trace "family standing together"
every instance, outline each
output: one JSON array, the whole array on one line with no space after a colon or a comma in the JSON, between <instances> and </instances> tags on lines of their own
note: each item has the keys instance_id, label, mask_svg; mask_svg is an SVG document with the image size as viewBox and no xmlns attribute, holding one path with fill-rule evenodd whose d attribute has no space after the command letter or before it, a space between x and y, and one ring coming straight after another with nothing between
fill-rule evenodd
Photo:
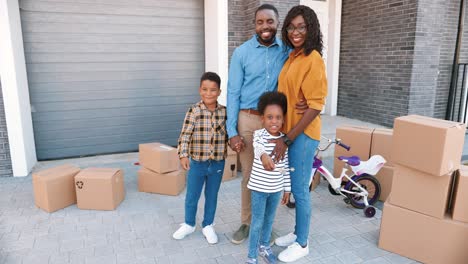
<instances>
[{"instance_id":1,"label":"family standing together","mask_svg":"<svg viewBox=\"0 0 468 264\"><path fill-rule=\"evenodd\" d=\"M281 31L281 39L276 36L280 21L277 9L273 5L263 4L255 12L255 35L236 49L231 59L227 92L227 108L217 103L220 92L221 79L216 73L208 72L202 75L199 88L201 101L191 106L186 114L178 144L178 151L182 168L187 169L187 191L185 201L185 221L173 235L173 239L182 239L195 231L195 222L198 202L204 186L205 201L202 233L210 244L217 243L218 239L213 224L226 155L227 145L238 153L242 169L240 226L231 239L232 243L239 244L249 238L247 263L257 263L259 255L268 263L276 263L277 259L284 262L293 262L309 254L308 240L311 211L309 188L314 152L319 143L321 126L320 113L324 105L327 92L327 82L322 52L323 46L318 17L312 9L301 5L293 7L286 16ZM278 203L287 204L291 191L296 201L295 228L290 233L275 239L271 232ZM270 247L273 243L281 247L287 247L276 258Z\"/></svg>"}]
</instances>

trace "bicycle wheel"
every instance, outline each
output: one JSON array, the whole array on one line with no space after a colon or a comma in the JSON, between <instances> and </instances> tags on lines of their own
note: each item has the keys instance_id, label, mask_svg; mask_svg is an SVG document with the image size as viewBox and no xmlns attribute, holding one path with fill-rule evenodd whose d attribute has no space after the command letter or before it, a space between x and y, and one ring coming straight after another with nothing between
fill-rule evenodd
<instances>
[{"instance_id":1,"label":"bicycle wheel","mask_svg":"<svg viewBox=\"0 0 468 264\"><path fill-rule=\"evenodd\" d=\"M364 174L364 175L353 177L353 180L369 193L367 198L369 205L375 204L378 200L380 196L381 192L381 187L379 181L375 177L368 175ZM362 209L366 207L364 201L364 197L357 195L351 194L347 194L350 200L351 205L356 208ZM360 192L360 189L352 183L350 181L345 187L346 191Z\"/></svg>"}]
</instances>

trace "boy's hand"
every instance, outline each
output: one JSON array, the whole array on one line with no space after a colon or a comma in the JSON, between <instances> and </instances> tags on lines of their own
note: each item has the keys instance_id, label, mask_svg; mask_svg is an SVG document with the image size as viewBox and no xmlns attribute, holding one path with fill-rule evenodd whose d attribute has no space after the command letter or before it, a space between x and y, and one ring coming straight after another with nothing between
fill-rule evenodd
<instances>
[{"instance_id":1,"label":"boy's hand","mask_svg":"<svg viewBox=\"0 0 468 264\"><path fill-rule=\"evenodd\" d=\"M275 165L272 159L268 154L264 153L261 157L262 164L265 170L269 171L273 171L275 169Z\"/></svg>"},{"instance_id":2,"label":"boy's hand","mask_svg":"<svg viewBox=\"0 0 468 264\"><path fill-rule=\"evenodd\" d=\"M187 157L183 157L180 159L180 163L183 169L185 170L189 170L190 168L190 162L188 158Z\"/></svg>"},{"instance_id":3,"label":"boy's hand","mask_svg":"<svg viewBox=\"0 0 468 264\"><path fill-rule=\"evenodd\" d=\"M281 205L284 205L288 203L289 201L290 196L290 192L284 192L283 195L281 202Z\"/></svg>"},{"instance_id":4,"label":"boy's hand","mask_svg":"<svg viewBox=\"0 0 468 264\"><path fill-rule=\"evenodd\" d=\"M237 152L238 153L244 150L245 146L245 142L244 144L243 139L241 136L237 135L229 139L229 145L233 151Z\"/></svg>"}]
</instances>

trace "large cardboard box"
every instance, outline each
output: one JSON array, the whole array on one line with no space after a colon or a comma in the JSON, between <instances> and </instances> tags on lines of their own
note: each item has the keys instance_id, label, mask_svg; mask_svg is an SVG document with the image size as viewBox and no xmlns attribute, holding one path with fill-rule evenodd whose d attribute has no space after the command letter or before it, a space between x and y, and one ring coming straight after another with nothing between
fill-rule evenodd
<instances>
[{"instance_id":1,"label":"large cardboard box","mask_svg":"<svg viewBox=\"0 0 468 264\"><path fill-rule=\"evenodd\" d=\"M75 176L75 183L77 199L77 207L81 209L104 210L114 210L123 200L125 196L124 178L123 170L116 168L88 168L83 170Z\"/></svg>"},{"instance_id":2,"label":"large cardboard box","mask_svg":"<svg viewBox=\"0 0 468 264\"><path fill-rule=\"evenodd\" d=\"M460 221L468 223L468 166L462 165L457 173L457 177L454 191L452 207L452 216L454 220Z\"/></svg>"},{"instance_id":3,"label":"large cardboard box","mask_svg":"<svg viewBox=\"0 0 468 264\"><path fill-rule=\"evenodd\" d=\"M388 197L390 194L392 187L394 168L389 166L383 166L375 176L378 180L380 184L381 188L381 192L379 200L385 202Z\"/></svg>"},{"instance_id":4,"label":"large cardboard box","mask_svg":"<svg viewBox=\"0 0 468 264\"><path fill-rule=\"evenodd\" d=\"M361 127L347 126L343 126L336 129L336 138L339 138L346 145L350 146L350 151L347 150L335 144L334 157L334 167L333 174L335 177L339 177L344 166L343 162L337 159L337 157L342 156L352 156L354 155L360 157L360 159L365 161L369 159L371 146L372 133L374 130L374 128Z\"/></svg>"},{"instance_id":5,"label":"large cardboard box","mask_svg":"<svg viewBox=\"0 0 468 264\"><path fill-rule=\"evenodd\" d=\"M177 149L160 143L149 143L145 144L139 144L139 158L140 164L146 168L158 173L165 173L178 170L179 166L179 158L177 153Z\"/></svg>"},{"instance_id":6,"label":"large cardboard box","mask_svg":"<svg viewBox=\"0 0 468 264\"><path fill-rule=\"evenodd\" d=\"M384 205L380 231L379 247L383 249L424 263L433 264L464 264L468 263L468 224L452 220L447 216L443 219L439 219L399 207L393 204L393 193Z\"/></svg>"},{"instance_id":7,"label":"large cardboard box","mask_svg":"<svg viewBox=\"0 0 468 264\"><path fill-rule=\"evenodd\" d=\"M450 194L451 194L452 176L452 172L443 176L434 176L427 173L406 167L399 164L395 164L392 186L392 204L414 211L434 217L442 219L446 215Z\"/></svg>"},{"instance_id":8,"label":"large cardboard box","mask_svg":"<svg viewBox=\"0 0 468 264\"><path fill-rule=\"evenodd\" d=\"M385 158L386 162L385 166L392 166L391 151L392 153L392 142L393 130L391 129L376 128L373 132L372 135L371 147L370 156L376 155L380 155Z\"/></svg>"},{"instance_id":9,"label":"large cardboard box","mask_svg":"<svg viewBox=\"0 0 468 264\"><path fill-rule=\"evenodd\" d=\"M223 174L222 181L226 181L231 180L236 178L238 173L237 168L237 155L229 155L225 160L225 165Z\"/></svg>"},{"instance_id":10,"label":"large cardboard box","mask_svg":"<svg viewBox=\"0 0 468 264\"><path fill-rule=\"evenodd\" d=\"M138 172L138 188L139 192L157 193L167 195L176 195L180 194L185 187L186 183L186 171L181 169L179 170L167 173L161 174L142 167Z\"/></svg>"},{"instance_id":11,"label":"large cardboard box","mask_svg":"<svg viewBox=\"0 0 468 264\"><path fill-rule=\"evenodd\" d=\"M414 115L400 117L395 119L394 126L392 156L393 162L434 175L439 176L445 175L459 169L464 141L466 124Z\"/></svg>"},{"instance_id":12,"label":"large cardboard box","mask_svg":"<svg viewBox=\"0 0 468 264\"><path fill-rule=\"evenodd\" d=\"M36 206L48 212L53 212L76 203L76 196L74 184L74 177L81 170L77 167L69 164L59 166L32 173L32 179L35 203Z\"/></svg>"}]
</instances>

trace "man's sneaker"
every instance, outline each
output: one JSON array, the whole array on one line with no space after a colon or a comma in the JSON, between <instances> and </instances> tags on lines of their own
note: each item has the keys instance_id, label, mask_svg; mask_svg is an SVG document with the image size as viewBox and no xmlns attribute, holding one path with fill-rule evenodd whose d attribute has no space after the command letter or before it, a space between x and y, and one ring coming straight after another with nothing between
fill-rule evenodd
<instances>
[{"instance_id":1,"label":"man's sneaker","mask_svg":"<svg viewBox=\"0 0 468 264\"><path fill-rule=\"evenodd\" d=\"M297 237L294 233L290 233L288 234L278 238L275 240L275 244L278 246L284 247L292 245L295 241L296 241Z\"/></svg>"},{"instance_id":2,"label":"man's sneaker","mask_svg":"<svg viewBox=\"0 0 468 264\"><path fill-rule=\"evenodd\" d=\"M277 262L277 258L273 253L271 249L271 247L264 246L260 246L259 249L259 255L264 258L265 262L268 264L276 264Z\"/></svg>"},{"instance_id":3,"label":"man's sneaker","mask_svg":"<svg viewBox=\"0 0 468 264\"><path fill-rule=\"evenodd\" d=\"M299 244L295 241L294 243L284 250L277 256L280 261L288 263L289 262L293 262L309 254L309 250L308 245L304 248Z\"/></svg>"},{"instance_id":4,"label":"man's sneaker","mask_svg":"<svg viewBox=\"0 0 468 264\"><path fill-rule=\"evenodd\" d=\"M258 263L256 259L252 258L248 258L246 262L244 263L247 264L257 264Z\"/></svg>"},{"instance_id":5,"label":"man's sneaker","mask_svg":"<svg viewBox=\"0 0 468 264\"><path fill-rule=\"evenodd\" d=\"M209 244L216 244L218 241L218 237L213 227L213 225L206 225L202 230L202 232Z\"/></svg>"},{"instance_id":6,"label":"man's sneaker","mask_svg":"<svg viewBox=\"0 0 468 264\"><path fill-rule=\"evenodd\" d=\"M185 223L181 223L183 224L180 224L180 228L175 232L174 231L173 238L177 240L183 239L186 236L194 232L195 231L195 227L193 227Z\"/></svg>"},{"instance_id":7,"label":"man's sneaker","mask_svg":"<svg viewBox=\"0 0 468 264\"><path fill-rule=\"evenodd\" d=\"M248 238L250 229L249 225L243 224L240 227L233 235L231 242L235 244L240 244L245 240Z\"/></svg>"}]
</instances>

